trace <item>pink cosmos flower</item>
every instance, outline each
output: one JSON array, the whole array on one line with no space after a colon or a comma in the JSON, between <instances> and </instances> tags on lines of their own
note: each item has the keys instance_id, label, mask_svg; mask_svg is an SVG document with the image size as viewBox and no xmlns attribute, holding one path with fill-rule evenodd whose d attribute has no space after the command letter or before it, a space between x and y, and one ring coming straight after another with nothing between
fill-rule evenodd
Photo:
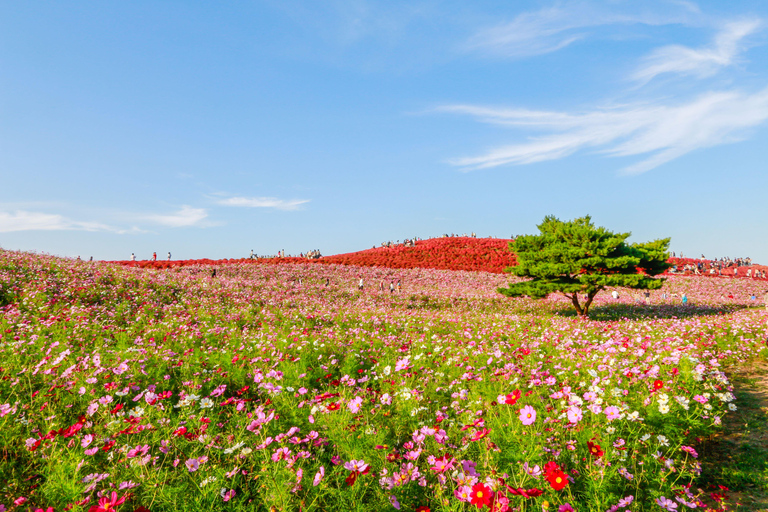
<instances>
[{"instance_id":1,"label":"pink cosmos flower","mask_svg":"<svg viewBox=\"0 0 768 512\"><path fill-rule=\"evenodd\" d=\"M355 471L361 473L369 466L362 460L351 460L344 464L344 468L349 471Z\"/></svg>"},{"instance_id":2,"label":"pink cosmos flower","mask_svg":"<svg viewBox=\"0 0 768 512\"><path fill-rule=\"evenodd\" d=\"M362 402L363 402L363 398L358 396L359 397L356 397L347 404L348 408L349 409L351 413L356 414L360 410Z\"/></svg>"},{"instance_id":3,"label":"pink cosmos flower","mask_svg":"<svg viewBox=\"0 0 768 512\"><path fill-rule=\"evenodd\" d=\"M320 467L313 480L313 485L316 486L321 482L324 476L325 472L324 466L320 466Z\"/></svg>"},{"instance_id":4,"label":"pink cosmos flower","mask_svg":"<svg viewBox=\"0 0 768 512\"><path fill-rule=\"evenodd\" d=\"M689 454L694 458L695 458L699 457L695 449L689 446L687 446L683 445L682 447L681 445L681 450Z\"/></svg>"},{"instance_id":5,"label":"pink cosmos flower","mask_svg":"<svg viewBox=\"0 0 768 512\"><path fill-rule=\"evenodd\" d=\"M530 425L534 423L536 419L536 411L531 405L527 405L520 410L519 417L524 426Z\"/></svg>"},{"instance_id":6,"label":"pink cosmos flower","mask_svg":"<svg viewBox=\"0 0 768 512\"><path fill-rule=\"evenodd\" d=\"M620 418L620 410L615 406L607 406L603 411L604 413L607 417L608 421L612 421Z\"/></svg>"},{"instance_id":7,"label":"pink cosmos flower","mask_svg":"<svg viewBox=\"0 0 768 512\"><path fill-rule=\"evenodd\" d=\"M399 359L396 363L395 367L395 371L400 371L405 370L411 367L410 360L407 356L406 358Z\"/></svg>"},{"instance_id":8,"label":"pink cosmos flower","mask_svg":"<svg viewBox=\"0 0 768 512\"><path fill-rule=\"evenodd\" d=\"M185 463L186 467L187 467L189 472L194 472L198 470L199 468L199 463L198 459L194 458L190 459L188 459Z\"/></svg>"},{"instance_id":9,"label":"pink cosmos flower","mask_svg":"<svg viewBox=\"0 0 768 512\"><path fill-rule=\"evenodd\" d=\"M471 487L466 485L462 485L454 492L454 496L461 501L469 503L471 499L470 495L472 491Z\"/></svg>"},{"instance_id":10,"label":"pink cosmos flower","mask_svg":"<svg viewBox=\"0 0 768 512\"><path fill-rule=\"evenodd\" d=\"M568 408L567 413L567 417L569 422L573 424L577 424L583 417L582 411L580 407L574 405Z\"/></svg>"}]
</instances>

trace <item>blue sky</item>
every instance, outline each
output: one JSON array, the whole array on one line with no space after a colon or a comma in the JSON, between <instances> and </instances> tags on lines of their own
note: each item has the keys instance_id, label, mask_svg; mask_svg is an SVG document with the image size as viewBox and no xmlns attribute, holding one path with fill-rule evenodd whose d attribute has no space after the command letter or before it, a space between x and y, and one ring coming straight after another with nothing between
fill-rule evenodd
<instances>
[{"instance_id":1,"label":"blue sky","mask_svg":"<svg viewBox=\"0 0 768 512\"><path fill-rule=\"evenodd\" d=\"M693 2L678 0L620 1L323 1L266 0L247 2L4 2L0 11L0 247L86 258L127 259L133 251L139 259L171 251L174 258L219 258L320 249L324 255L359 250L387 240L470 232L501 237L533 232L546 214L568 219L591 213L596 224L631 233L633 242L671 236L673 250L690 255L746 257L768 264L768 177L768 5L765 1Z\"/></svg>"}]
</instances>

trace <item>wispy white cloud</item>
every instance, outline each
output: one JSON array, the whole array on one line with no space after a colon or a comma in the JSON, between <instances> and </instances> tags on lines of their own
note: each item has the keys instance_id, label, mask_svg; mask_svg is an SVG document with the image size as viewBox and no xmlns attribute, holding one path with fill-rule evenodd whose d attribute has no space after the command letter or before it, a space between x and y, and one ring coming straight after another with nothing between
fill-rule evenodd
<instances>
[{"instance_id":1,"label":"wispy white cloud","mask_svg":"<svg viewBox=\"0 0 768 512\"><path fill-rule=\"evenodd\" d=\"M87 222L73 220L58 214L21 210L16 210L12 212L6 211L0 211L0 232L41 231L58 231L67 230L90 231L104 231L119 232L122 230L97 222Z\"/></svg>"},{"instance_id":2,"label":"wispy white cloud","mask_svg":"<svg viewBox=\"0 0 768 512\"><path fill-rule=\"evenodd\" d=\"M752 95L735 91L705 93L689 103L672 105L666 104L642 104L600 109L577 114L519 109L505 109L460 105L444 107L440 110L471 115L481 121L514 127L532 128L551 132L547 135L530 138L528 142L495 148L482 155L455 159L451 163L467 170L497 167L503 165L517 165L559 159L584 149L592 149L611 156L625 156L647 155L646 159L624 168L623 173L634 174L645 172L695 150L741 140L745 130L759 125L768 120L768 87Z\"/></svg>"},{"instance_id":3,"label":"wispy white cloud","mask_svg":"<svg viewBox=\"0 0 768 512\"><path fill-rule=\"evenodd\" d=\"M229 206L255 208L272 208L287 211L300 209L301 205L308 203L310 200L298 199L287 200L270 197L232 197L225 199L219 200L218 204Z\"/></svg>"},{"instance_id":4,"label":"wispy white cloud","mask_svg":"<svg viewBox=\"0 0 768 512\"><path fill-rule=\"evenodd\" d=\"M517 58L550 53L566 47L586 37L591 29L602 26L635 24L652 25L660 25L686 23L698 17L695 5L685 2L651 2L625 3L590 1L574 1L561 3L537 11L521 13L510 22L482 29L474 34L465 44L465 49L513 58Z\"/></svg>"},{"instance_id":5,"label":"wispy white cloud","mask_svg":"<svg viewBox=\"0 0 768 512\"><path fill-rule=\"evenodd\" d=\"M154 214L141 216L142 219L160 225L171 227L181 227L206 226L205 220L208 216L207 210L200 208L194 208L190 206L184 205L176 213L166 214Z\"/></svg>"},{"instance_id":6,"label":"wispy white cloud","mask_svg":"<svg viewBox=\"0 0 768 512\"><path fill-rule=\"evenodd\" d=\"M703 77L714 74L721 68L732 65L739 54L744 48L744 38L758 30L763 23L759 20L748 20L736 21L725 24L715 37L711 45L700 48L691 48L679 45L670 45L659 48L643 59L643 64L630 76L634 80L645 83L662 74L673 73Z\"/></svg>"}]
</instances>

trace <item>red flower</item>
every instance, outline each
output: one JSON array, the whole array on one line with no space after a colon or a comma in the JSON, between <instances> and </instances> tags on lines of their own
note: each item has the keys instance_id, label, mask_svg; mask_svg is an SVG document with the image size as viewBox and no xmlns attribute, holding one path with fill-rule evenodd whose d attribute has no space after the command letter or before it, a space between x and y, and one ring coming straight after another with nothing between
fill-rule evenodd
<instances>
[{"instance_id":1,"label":"red flower","mask_svg":"<svg viewBox=\"0 0 768 512\"><path fill-rule=\"evenodd\" d=\"M568 485L568 481L567 477L565 473L558 469L547 474L546 478L554 490L559 491Z\"/></svg>"},{"instance_id":2,"label":"red flower","mask_svg":"<svg viewBox=\"0 0 768 512\"><path fill-rule=\"evenodd\" d=\"M589 452L595 457L598 458L602 457L604 455L604 451L601 449L600 445L591 441L587 441L589 442L587 443Z\"/></svg>"},{"instance_id":3,"label":"red flower","mask_svg":"<svg viewBox=\"0 0 768 512\"><path fill-rule=\"evenodd\" d=\"M557 463L553 461L548 461L550 462L545 463L543 470L544 470L545 476L548 476L551 472L560 470L560 468L558 464Z\"/></svg>"},{"instance_id":4,"label":"red flower","mask_svg":"<svg viewBox=\"0 0 768 512\"><path fill-rule=\"evenodd\" d=\"M112 512L116 507L124 502L126 498L124 496L118 500L117 493L113 491L110 498L104 497L100 498L97 506L90 507L89 512Z\"/></svg>"},{"instance_id":5,"label":"red flower","mask_svg":"<svg viewBox=\"0 0 768 512\"><path fill-rule=\"evenodd\" d=\"M416 512L431 512L430 508L426 506L421 506L416 509Z\"/></svg>"},{"instance_id":6,"label":"red flower","mask_svg":"<svg viewBox=\"0 0 768 512\"><path fill-rule=\"evenodd\" d=\"M492 497L492 492L490 488L481 483L478 483L473 486L472 491L470 494L470 503L474 505L479 508L489 505Z\"/></svg>"},{"instance_id":7,"label":"red flower","mask_svg":"<svg viewBox=\"0 0 768 512\"><path fill-rule=\"evenodd\" d=\"M664 385L663 381L656 379L653 384L654 390L658 390L662 388Z\"/></svg>"},{"instance_id":8,"label":"red flower","mask_svg":"<svg viewBox=\"0 0 768 512\"><path fill-rule=\"evenodd\" d=\"M477 441L487 436L490 432L488 429L483 428L483 429L477 431L471 436L471 440L473 441Z\"/></svg>"},{"instance_id":9,"label":"red flower","mask_svg":"<svg viewBox=\"0 0 768 512\"><path fill-rule=\"evenodd\" d=\"M543 490L536 488L527 489L521 488L514 488L507 485L507 490L510 494L514 495L518 495L527 498L531 498L541 496L544 492Z\"/></svg>"},{"instance_id":10,"label":"red flower","mask_svg":"<svg viewBox=\"0 0 768 512\"><path fill-rule=\"evenodd\" d=\"M522 393L518 390L516 390L512 393L506 395L505 400L505 404L510 405L514 405L520 397Z\"/></svg>"}]
</instances>

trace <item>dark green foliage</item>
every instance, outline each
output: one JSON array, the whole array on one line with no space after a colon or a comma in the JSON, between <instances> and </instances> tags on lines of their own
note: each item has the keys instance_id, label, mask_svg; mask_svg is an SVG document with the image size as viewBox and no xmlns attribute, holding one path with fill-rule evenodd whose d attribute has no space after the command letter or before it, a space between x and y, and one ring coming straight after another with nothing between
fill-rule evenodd
<instances>
[{"instance_id":1,"label":"dark green foliage","mask_svg":"<svg viewBox=\"0 0 768 512\"><path fill-rule=\"evenodd\" d=\"M571 300L579 315L587 316L591 304L596 294L607 287L623 287L635 289L659 289L664 280L652 277L665 271L670 266L667 262L670 238L628 245L625 241L631 233L614 233L602 227L595 227L588 216L565 222L561 221L553 216L547 216L539 226L540 234L520 236L510 244L510 248L516 255L518 264L505 270L517 276L531 278L527 281L510 284L508 288L500 288L499 292L510 297L527 296L534 298L543 298L552 293L561 293ZM580 295L584 302L579 302Z\"/></svg>"}]
</instances>

